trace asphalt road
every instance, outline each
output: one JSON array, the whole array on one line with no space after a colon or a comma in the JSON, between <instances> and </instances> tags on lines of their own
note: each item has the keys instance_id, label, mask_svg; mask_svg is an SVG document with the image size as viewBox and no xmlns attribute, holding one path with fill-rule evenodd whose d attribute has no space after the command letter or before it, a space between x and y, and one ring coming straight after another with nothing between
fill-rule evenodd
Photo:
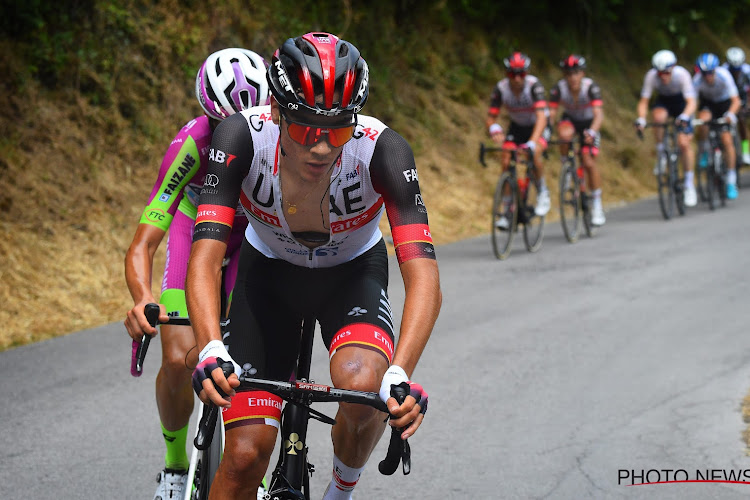
<instances>
[{"instance_id":1,"label":"asphalt road","mask_svg":"<svg viewBox=\"0 0 750 500\"><path fill-rule=\"evenodd\" d=\"M668 223L662 220L655 198L608 211L608 223L595 238L567 244L558 223L548 225L541 251L527 254L519 237L509 261L495 261L487 236L437 248L445 301L438 323L414 377L430 391L430 409L422 429L412 439L412 475L380 476L375 465L384 453L386 439L381 442L356 490L356 499L637 498L743 498L750 495L750 484L709 483L637 484L645 479L620 477L655 470L683 470L686 477L649 474L647 482L681 479L720 478L734 470L750 482L750 463L743 440L742 400L750 388L750 337L747 333L750 266L750 191L742 190L738 201L712 213L703 205ZM151 499L164 454L152 391L160 353L154 341L141 379L129 376L130 342L120 322L0 353L0 498L61 499ZM319 499L331 475L329 428L313 420L308 441L317 470L311 486ZM403 298L402 281L392 260L391 300L397 313ZM328 381L325 349L318 343L313 368L320 382ZM331 404L320 407L333 414Z\"/></svg>"}]
</instances>

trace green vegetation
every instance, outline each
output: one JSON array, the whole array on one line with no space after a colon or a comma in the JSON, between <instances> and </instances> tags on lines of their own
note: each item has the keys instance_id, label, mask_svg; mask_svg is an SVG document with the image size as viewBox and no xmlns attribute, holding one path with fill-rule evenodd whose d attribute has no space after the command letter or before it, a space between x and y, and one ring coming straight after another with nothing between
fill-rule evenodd
<instances>
[{"instance_id":1,"label":"green vegetation","mask_svg":"<svg viewBox=\"0 0 750 500\"><path fill-rule=\"evenodd\" d=\"M750 14L749 0L684 1L598 0L520 2L395 0L362 4L347 0L285 0L266 2L230 0L213 4L191 0L67 0L55 3L27 0L6 6L0 22L0 67L4 75L0 97L0 173L5 181L0 192L0 295L1 349L120 319L130 305L121 263L165 149L180 126L201 112L193 95L194 75L203 59L211 52L227 46L245 46L268 57L285 38L316 30L330 31L358 45L371 68L371 97L366 109L404 135L414 147L435 241L442 243L486 232L489 199L498 170L479 168L476 159L477 144L485 138L483 125L489 91L502 72L502 59L514 48L531 55L533 72L549 87L559 76L557 60L575 50L590 59L590 74L603 86L605 98L604 146L601 161L604 168L605 204L636 199L652 192L648 143L635 143L631 129L636 95L653 51L670 46L688 68L699 52L712 50L722 55L729 45L744 44L736 35ZM552 160L548 176L558 173Z\"/></svg>"}]
</instances>

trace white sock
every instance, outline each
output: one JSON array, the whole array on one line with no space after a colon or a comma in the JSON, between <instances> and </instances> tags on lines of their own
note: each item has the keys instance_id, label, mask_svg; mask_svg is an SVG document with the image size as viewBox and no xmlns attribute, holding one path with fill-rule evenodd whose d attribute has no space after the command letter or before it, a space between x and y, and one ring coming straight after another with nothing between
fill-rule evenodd
<instances>
[{"instance_id":1,"label":"white sock","mask_svg":"<svg viewBox=\"0 0 750 500\"><path fill-rule=\"evenodd\" d=\"M357 468L352 468L345 465L339 458L334 455L333 460L333 472L332 479L325 492L322 500L351 500L351 494L365 467Z\"/></svg>"},{"instance_id":2,"label":"white sock","mask_svg":"<svg viewBox=\"0 0 750 500\"><path fill-rule=\"evenodd\" d=\"M727 175L727 183L730 184L736 184L736 172L733 168L732 170L728 170Z\"/></svg>"},{"instance_id":3,"label":"white sock","mask_svg":"<svg viewBox=\"0 0 750 500\"><path fill-rule=\"evenodd\" d=\"M549 190L548 189L545 180L543 176L539 181L539 191L541 192Z\"/></svg>"},{"instance_id":4,"label":"white sock","mask_svg":"<svg viewBox=\"0 0 750 500\"><path fill-rule=\"evenodd\" d=\"M685 173L685 186L688 187L693 187L694 185L693 177L694 173L693 171L688 171L686 172Z\"/></svg>"}]
</instances>

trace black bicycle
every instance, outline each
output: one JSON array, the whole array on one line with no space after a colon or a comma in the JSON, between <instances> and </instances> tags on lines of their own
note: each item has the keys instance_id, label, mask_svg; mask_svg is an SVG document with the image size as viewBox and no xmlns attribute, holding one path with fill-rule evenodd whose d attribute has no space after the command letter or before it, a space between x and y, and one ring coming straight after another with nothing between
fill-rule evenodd
<instances>
[{"instance_id":1,"label":"black bicycle","mask_svg":"<svg viewBox=\"0 0 750 500\"><path fill-rule=\"evenodd\" d=\"M506 151L510 153L510 162L507 170L502 173L498 181L494 194L491 221L491 239L494 253L497 258L503 260L510 255L514 236L518 229L519 224L523 226L524 241L528 252L537 252L541 246L543 237L545 216L536 215L535 208L538 199L539 189L537 175L530 152L519 160L517 148L492 147L480 144L479 162L486 168L485 156L486 152L501 151ZM518 176L516 167L519 163L525 167L522 176Z\"/></svg>"},{"instance_id":2,"label":"black bicycle","mask_svg":"<svg viewBox=\"0 0 750 500\"><path fill-rule=\"evenodd\" d=\"M560 172L559 189L559 210L561 223L566 239L572 243L577 241L581 232L582 225L588 237L593 237L596 229L591 220L591 214L593 199L587 190L583 166L577 163L578 154L574 149L574 140L565 141L559 140L549 144L568 145L567 155L562 155L562 164Z\"/></svg>"},{"instance_id":3,"label":"black bicycle","mask_svg":"<svg viewBox=\"0 0 750 500\"><path fill-rule=\"evenodd\" d=\"M684 180L680 177L678 165L679 150L677 142L677 128L673 121L664 123L651 122L646 124L646 127L656 127L664 129L662 143L663 147L657 151L656 163L654 173L657 179L659 201L662 214L667 221L674 216L675 207L680 216L685 214L684 192ZM643 139L643 132L638 128L638 137Z\"/></svg>"},{"instance_id":4,"label":"black bicycle","mask_svg":"<svg viewBox=\"0 0 750 500\"><path fill-rule=\"evenodd\" d=\"M339 389L324 385L316 384L309 379L315 328L315 318L305 318L302 327L301 345L296 374L299 379L294 382L285 382L240 376L241 386L263 390L275 394L286 401L281 420L281 444L278 462L264 496L267 500L310 500L309 478L316 468L308 460L308 449L306 443L308 421L312 418L331 425L335 424L336 420L312 408L314 402L341 402L367 405L388 414L387 408L378 393ZM224 440L223 425L217 425L219 410L215 404L204 405L193 444L200 452L196 461L194 479L188 478L188 484L193 484L192 492L186 492L186 500L203 500L207 497L222 455ZM379 465L379 471L387 476L393 474L401 462L405 476L410 473L411 463L409 442L401 438L402 430L393 428L386 457ZM409 394L409 384L403 383L392 387L391 395L401 404ZM154 327L158 322L159 305L148 303L146 315ZM148 336L144 336L145 348L139 351L137 358L141 368L148 345ZM233 366L229 361L221 364L226 377L233 373ZM189 324L189 320L181 318L179 324ZM223 397L223 392L217 388Z\"/></svg>"},{"instance_id":5,"label":"black bicycle","mask_svg":"<svg viewBox=\"0 0 750 500\"><path fill-rule=\"evenodd\" d=\"M717 192L721 206L726 206L727 190L726 180L728 168L726 156L721 136L726 131L731 131L731 123L724 117L705 122L701 120L693 120L694 125L708 125L709 152L706 165L698 167L696 175L700 199L707 202L710 210L714 210L716 205L716 199Z\"/></svg>"}]
</instances>

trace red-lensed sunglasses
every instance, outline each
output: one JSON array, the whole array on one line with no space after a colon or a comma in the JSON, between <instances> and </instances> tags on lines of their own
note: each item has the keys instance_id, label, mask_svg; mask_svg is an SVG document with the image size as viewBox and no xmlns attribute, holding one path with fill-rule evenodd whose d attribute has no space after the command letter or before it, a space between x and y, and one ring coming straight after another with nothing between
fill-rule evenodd
<instances>
[{"instance_id":1,"label":"red-lensed sunglasses","mask_svg":"<svg viewBox=\"0 0 750 500\"><path fill-rule=\"evenodd\" d=\"M506 71L506 76L511 79L518 77L525 78L527 74L525 71L517 71L519 72L513 71L508 71L507 73Z\"/></svg>"},{"instance_id":2,"label":"red-lensed sunglasses","mask_svg":"<svg viewBox=\"0 0 750 500\"><path fill-rule=\"evenodd\" d=\"M282 113L282 117L288 124L287 130L290 137L296 142L304 146L312 146L325 138L332 147L341 147L352 139L356 123L347 126L334 128L327 128L315 127L296 123L290 120L286 115Z\"/></svg>"},{"instance_id":3,"label":"red-lensed sunglasses","mask_svg":"<svg viewBox=\"0 0 750 500\"><path fill-rule=\"evenodd\" d=\"M658 75L668 75L672 73L672 69L671 68L666 70L660 71L658 71Z\"/></svg>"}]
</instances>

